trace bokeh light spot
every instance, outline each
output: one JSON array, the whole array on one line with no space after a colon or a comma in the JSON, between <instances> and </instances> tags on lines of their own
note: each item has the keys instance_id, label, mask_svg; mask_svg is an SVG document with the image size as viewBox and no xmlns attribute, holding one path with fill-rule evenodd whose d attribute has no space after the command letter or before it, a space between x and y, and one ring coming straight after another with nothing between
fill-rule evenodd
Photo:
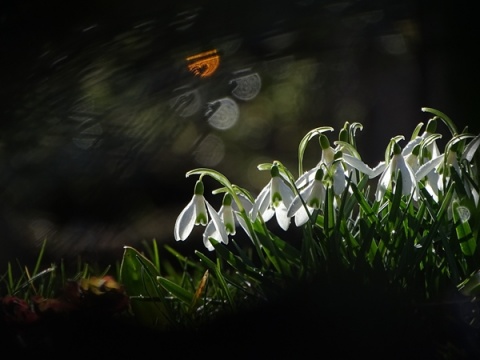
<instances>
[{"instance_id":1,"label":"bokeh light spot","mask_svg":"<svg viewBox=\"0 0 480 360\"><path fill-rule=\"evenodd\" d=\"M188 64L187 66L189 71L193 73L194 75L202 77L207 77L212 75L217 69L220 63L220 57L217 52L217 50L211 50L194 55L186 58Z\"/></svg>"},{"instance_id":2,"label":"bokeh light spot","mask_svg":"<svg viewBox=\"0 0 480 360\"><path fill-rule=\"evenodd\" d=\"M201 106L201 97L198 89L190 89L186 87L181 87L174 90L174 92L180 92L180 94L174 96L170 101L170 106L177 113L182 117L189 117L193 115L198 112Z\"/></svg>"},{"instance_id":3,"label":"bokeh light spot","mask_svg":"<svg viewBox=\"0 0 480 360\"><path fill-rule=\"evenodd\" d=\"M239 116L239 109L237 103L232 99L227 97L225 98L219 99L208 104L209 108L207 111L206 115L208 119L208 123L213 127L220 130L225 130L229 129L235 125L238 120Z\"/></svg>"},{"instance_id":4,"label":"bokeh light spot","mask_svg":"<svg viewBox=\"0 0 480 360\"><path fill-rule=\"evenodd\" d=\"M463 206L458 206L456 210L461 221L464 222L468 221L469 220L471 215L469 210L467 207Z\"/></svg>"},{"instance_id":5,"label":"bokeh light spot","mask_svg":"<svg viewBox=\"0 0 480 360\"><path fill-rule=\"evenodd\" d=\"M252 100L259 94L261 87L261 79L259 73L245 73L247 74L236 77L229 82L230 84L234 84L235 86L232 91L232 95L237 99L247 101ZM242 70L234 74L242 74L246 71Z\"/></svg>"}]
</instances>

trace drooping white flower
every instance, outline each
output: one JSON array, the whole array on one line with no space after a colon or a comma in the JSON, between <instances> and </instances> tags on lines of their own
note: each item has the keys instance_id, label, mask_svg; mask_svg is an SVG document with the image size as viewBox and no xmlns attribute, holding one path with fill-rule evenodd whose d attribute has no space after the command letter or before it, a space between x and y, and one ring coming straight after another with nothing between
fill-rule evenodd
<instances>
[{"instance_id":1,"label":"drooping white flower","mask_svg":"<svg viewBox=\"0 0 480 360\"><path fill-rule=\"evenodd\" d=\"M322 151L321 159L317 165L300 176L295 183L296 187L300 189L312 182L318 169L322 167L326 168L332 178L333 182L334 191L336 195L341 194L345 188L347 183L346 179L348 179L351 174L352 182L356 183L358 181L356 170L372 178L379 176L385 167L384 162L379 163L373 170L359 158L358 154L354 155L351 151L352 147L343 140L344 131L340 133L340 140L337 144L336 148L332 148L326 135L321 134L319 140Z\"/></svg>"},{"instance_id":2,"label":"drooping white flower","mask_svg":"<svg viewBox=\"0 0 480 360\"><path fill-rule=\"evenodd\" d=\"M194 226L197 225L206 226L210 216L215 229L219 235L219 241L226 243L228 243L228 236L219 215L212 206L208 203L204 197L204 188L202 180L198 180L195 185L194 195L187 205L177 217L174 228L174 236L176 241L185 241L192 231Z\"/></svg>"},{"instance_id":3,"label":"drooping white flower","mask_svg":"<svg viewBox=\"0 0 480 360\"><path fill-rule=\"evenodd\" d=\"M476 168L471 166L471 162L475 153L478 149L480 145L480 135L477 135L465 148L461 148L461 144L459 141L448 148L445 161L446 168L443 169L442 174L445 176L444 183L448 183L452 171L455 171L461 179L467 196L473 200L475 205L478 205L480 196L476 186L467 178L474 179L478 179L478 173ZM466 178L465 173L471 173Z\"/></svg>"},{"instance_id":4,"label":"drooping white flower","mask_svg":"<svg viewBox=\"0 0 480 360\"><path fill-rule=\"evenodd\" d=\"M324 173L321 168L316 171L315 179L300 192L293 200L288 209L287 214L288 218L294 217L296 226L300 226L306 223L313 212L321 207L325 199L325 187L322 181Z\"/></svg>"},{"instance_id":5,"label":"drooping white flower","mask_svg":"<svg viewBox=\"0 0 480 360\"><path fill-rule=\"evenodd\" d=\"M423 142L430 136L435 134L437 126L437 119L433 118L428 122L424 132L420 135L413 138L406 144L402 151L403 156L407 156L412 152L415 147ZM422 151L422 155L425 159L425 161L438 157L440 153L438 146L435 141L430 141L427 145ZM438 133L437 136L441 137Z\"/></svg>"},{"instance_id":6,"label":"drooping white flower","mask_svg":"<svg viewBox=\"0 0 480 360\"><path fill-rule=\"evenodd\" d=\"M443 154L440 153L436 140L442 136L436 133L437 123L437 118L432 118L428 122L424 132L422 134L411 139L402 150L402 154L416 175L417 182L422 181L426 189L436 202L438 199L438 194L441 190L443 185L442 178L438 172Z\"/></svg>"},{"instance_id":7,"label":"drooping white flower","mask_svg":"<svg viewBox=\"0 0 480 360\"><path fill-rule=\"evenodd\" d=\"M421 143L417 143L411 152L402 151L406 164L411 168L415 176L417 184L422 182L425 188L436 202L438 199L438 195L441 179L437 171L438 167L441 163L444 155L439 155L425 162L425 157L420 156L421 147Z\"/></svg>"},{"instance_id":8,"label":"drooping white flower","mask_svg":"<svg viewBox=\"0 0 480 360\"><path fill-rule=\"evenodd\" d=\"M315 177L317 170L321 168L323 164L327 167L331 165L334 160L335 153L335 149L331 146L329 141L326 135L320 133L319 141L322 151L321 159L315 167L307 171L303 174L296 180L295 184L297 188L301 188L310 183Z\"/></svg>"},{"instance_id":9,"label":"drooping white flower","mask_svg":"<svg viewBox=\"0 0 480 360\"><path fill-rule=\"evenodd\" d=\"M339 131L339 141L336 142L336 155L335 159L341 158L345 172L345 178L351 178L352 183L357 184L358 182L358 172L362 173L368 176L370 179L380 175L384 168L384 162L380 163L373 169L362 161L358 152L352 144L354 140L349 140L349 135L346 126ZM341 152L340 156L338 156L337 152ZM345 126L349 125L347 122Z\"/></svg>"},{"instance_id":10,"label":"drooping white flower","mask_svg":"<svg viewBox=\"0 0 480 360\"><path fill-rule=\"evenodd\" d=\"M417 172L421 165L419 157L420 153L420 148L421 148L420 144L418 144L411 150L413 151L406 153L408 154L403 153L406 162L410 167L414 173Z\"/></svg>"},{"instance_id":11,"label":"drooping white flower","mask_svg":"<svg viewBox=\"0 0 480 360\"><path fill-rule=\"evenodd\" d=\"M235 221L232 206L232 199L230 194L226 193L222 202L222 206L220 208L218 212L219 217L222 222L227 235L235 235L236 231ZM207 225L205 230L203 234L203 240L205 247L209 250L215 250L210 240L211 237L220 242L228 243L228 237L226 242L222 239L222 235L215 225L213 217Z\"/></svg>"},{"instance_id":12,"label":"drooping white flower","mask_svg":"<svg viewBox=\"0 0 480 360\"><path fill-rule=\"evenodd\" d=\"M357 157L343 153L342 158L343 162L347 165L347 176L350 171L357 170L362 173L369 176L370 179L375 178L383 172L385 168L385 162L383 161L379 162L373 169Z\"/></svg>"},{"instance_id":13,"label":"drooping white flower","mask_svg":"<svg viewBox=\"0 0 480 360\"><path fill-rule=\"evenodd\" d=\"M229 193L225 193L222 203L222 205L218 212L219 217L223 223L227 235L235 235L237 225L240 225L245 231L249 237L251 237L249 233L248 228L245 223L245 221L240 214L237 204L233 201L232 197ZM209 250L213 250L214 248L210 240L211 237L220 242L229 243L222 240L222 236L217 229L213 218L207 225L203 235L204 244ZM247 212L252 208L253 204L246 198L240 195L239 198L242 203L242 205Z\"/></svg>"},{"instance_id":14,"label":"drooping white flower","mask_svg":"<svg viewBox=\"0 0 480 360\"><path fill-rule=\"evenodd\" d=\"M334 195L341 195L345 189L347 185L347 179L349 175L349 171L347 166L343 160L343 155L342 151L338 151L335 155L335 160L332 164L332 170L331 168L332 175Z\"/></svg>"},{"instance_id":15,"label":"drooping white flower","mask_svg":"<svg viewBox=\"0 0 480 360\"><path fill-rule=\"evenodd\" d=\"M287 210L291 203L294 197L293 191L285 182L285 181L279 172L278 166L274 164L271 169L271 179L265 187L260 192L255 200L254 205L251 211L251 217L254 222L259 213L265 222L269 221L275 214L278 223L283 230L288 230L290 223L290 217L287 216Z\"/></svg>"},{"instance_id":16,"label":"drooping white flower","mask_svg":"<svg viewBox=\"0 0 480 360\"><path fill-rule=\"evenodd\" d=\"M393 190L393 186L396 185L398 173L401 173L402 185L402 195L413 195L415 200L418 198L417 189L417 182L414 173L403 157L400 147L396 142L393 147L393 155L390 161L386 166L380 177L377 187L376 196L376 200L380 201L383 197L387 189Z\"/></svg>"},{"instance_id":17,"label":"drooping white flower","mask_svg":"<svg viewBox=\"0 0 480 360\"><path fill-rule=\"evenodd\" d=\"M234 202L233 201L232 205L237 225L238 223L252 241L252 234L250 234L250 231L247 224L245 220L241 214L236 203ZM254 205L251 200L241 193L239 193L238 198L241 203L241 204L247 215L250 214L251 211Z\"/></svg>"},{"instance_id":18,"label":"drooping white flower","mask_svg":"<svg viewBox=\"0 0 480 360\"><path fill-rule=\"evenodd\" d=\"M429 193L435 201L438 201L439 190L441 186L442 182L442 178L438 172L439 167L443 161L444 155L442 154L426 162L422 165L414 169L415 173L415 177L418 183L425 179L424 184L425 188Z\"/></svg>"}]
</instances>

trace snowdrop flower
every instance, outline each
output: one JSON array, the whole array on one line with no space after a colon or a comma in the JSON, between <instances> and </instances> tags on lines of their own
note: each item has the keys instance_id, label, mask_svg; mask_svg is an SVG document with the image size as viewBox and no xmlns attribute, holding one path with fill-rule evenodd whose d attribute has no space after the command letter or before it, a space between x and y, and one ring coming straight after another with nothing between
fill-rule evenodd
<instances>
[{"instance_id":1,"label":"snowdrop flower","mask_svg":"<svg viewBox=\"0 0 480 360\"><path fill-rule=\"evenodd\" d=\"M410 167L414 173L417 172L420 167L420 161L419 157L420 151L420 144L416 144L410 153L406 154L407 155L403 154L406 162Z\"/></svg>"},{"instance_id":2,"label":"snowdrop flower","mask_svg":"<svg viewBox=\"0 0 480 360\"><path fill-rule=\"evenodd\" d=\"M425 131L421 135L414 138L409 141L402 151L402 154L405 156L409 155L417 145L421 144L428 136L435 134L437 126L437 120L434 118L428 121ZM440 152L437 145L435 141L433 141L427 145L423 151L423 155L425 156L427 160L440 156Z\"/></svg>"},{"instance_id":3,"label":"snowdrop flower","mask_svg":"<svg viewBox=\"0 0 480 360\"><path fill-rule=\"evenodd\" d=\"M313 212L321 207L325 199L325 187L322 182L324 173L321 168L316 171L314 180L299 193L293 200L288 209L287 214L288 218L295 217L295 223L297 227L306 223Z\"/></svg>"},{"instance_id":4,"label":"snowdrop flower","mask_svg":"<svg viewBox=\"0 0 480 360\"><path fill-rule=\"evenodd\" d=\"M438 193L444 191L444 187L449 181L454 170L461 178L462 172L460 166L460 162L466 159L463 154L460 158L459 152L459 148L460 144L458 142L450 146L442 156L442 162L437 166L435 174L438 178L437 183L435 189L435 199L438 200Z\"/></svg>"},{"instance_id":5,"label":"snowdrop flower","mask_svg":"<svg viewBox=\"0 0 480 360\"><path fill-rule=\"evenodd\" d=\"M252 236L249 231L248 225L246 224L245 220L240 213L240 212L237 205L234 201L232 205L236 221L235 224L239 224L245 232L249 237L252 241ZM240 201L246 214L250 213L254 205L251 200L241 193L238 193L238 198Z\"/></svg>"},{"instance_id":6,"label":"snowdrop flower","mask_svg":"<svg viewBox=\"0 0 480 360\"><path fill-rule=\"evenodd\" d=\"M458 143L457 143L450 147L450 148L448 152L447 151L447 156L445 161L448 169L449 167L454 170L460 175L461 175L461 171L458 159L458 153L457 151L458 147ZM450 177L449 171L446 172L444 171L445 176Z\"/></svg>"},{"instance_id":7,"label":"snowdrop flower","mask_svg":"<svg viewBox=\"0 0 480 360\"><path fill-rule=\"evenodd\" d=\"M423 180L426 176L425 187L435 201L438 201L438 194L443 187L442 178L439 173L439 167L443 156L440 152L436 142L436 137L432 140L431 138L435 133L437 126L437 120L433 117L427 124L425 131L420 135L410 141L405 147L402 152L403 156L409 159L414 151L418 151L416 155L418 163L418 168L413 168L417 178L417 182ZM420 167L423 167L423 174L419 175ZM441 137L438 133L438 138ZM436 165L432 167L433 163ZM424 143L428 141L426 145Z\"/></svg>"},{"instance_id":8,"label":"snowdrop flower","mask_svg":"<svg viewBox=\"0 0 480 360\"><path fill-rule=\"evenodd\" d=\"M424 163L415 173L418 182L426 176L425 187L435 201L438 201L439 193L444 190L444 184L448 183L450 179L452 170L456 172L460 178L463 178L463 172L461 169L461 164L465 165L471 162L475 153L480 145L480 134L463 149L461 149L461 143L458 142L449 147L445 154L442 154ZM465 189L465 193L472 196L471 197L476 205L479 201L479 194L475 187L471 185L470 181L464 179L463 184Z\"/></svg>"},{"instance_id":9,"label":"snowdrop flower","mask_svg":"<svg viewBox=\"0 0 480 360\"><path fill-rule=\"evenodd\" d=\"M320 167L325 166L332 175L333 179L334 192L337 195L341 194L345 188L347 183L346 179L352 174L352 180L355 184L358 180L356 170L372 178L376 177L383 171L385 166L383 162L373 169L357 157L351 154L349 148L344 145L337 145L335 149L331 147L328 139L325 134L321 134L319 140L322 150L322 156L320 162L313 168L309 170L297 179L295 184L297 188L301 188L312 182L315 176L316 172ZM345 143L345 128L340 133L340 144Z\"/></svg>"},{"instance_id":10,"label":"snowdrop flower","mask_svg":"<svg viewBox=\"0 0 480 360\"><path fill-rule=\"evenodd\" d=\"M363 161L356 157L348 154L343 154L342 157L343 162L346 164L347 171L346 174L348 178L349 173L355 169L362 173L366 175L371 179L376 177L381 174L384 170L386 166L384 161L379 162L374 168L372 168L363 162ZM352 177L353 181L355 182L356 177Z\"/></svg>"},{"instance_id":11,"label":"snowdrop flower","mask_svg":"<svg viewBox=\"0 0 480 360\"><path fill-rule=\"evenodd\" d=\"M265 222L269 221L275 214L278 223L283 230L288 230L290 223L290 217L287 216L287 210L295 196L292 190L285 182L279 172L278 166L274 164L271 169L271 179L267 185L263 188L255 200L254 205L251 211L251 217L254 222L259 213Z\"/></svg>"},{"instance_id":12,"label":"snowdrop flower","mask_svg":"<svg viewBox=\"0 0 480 360\"><path fill-rule=\"evenodd\" d=\"M347 167L344 163L342 159L343 155L342 151L338 151L335 155L335 160L332 165L333 189L335 195L339 195L343 193L347 185L346 177L348 177L348 172Z\"/></svg>"},{"instance_id":13,"label":"snowdrop flower","mask_svg":"<svg viewBox=\"0 0 480 360\"><path fill-rule=\"evenodd\" d=\"M334 160L335 153L335 149L331 147L330 143L326 135L322 134L320 134L319 140L321 148L322 148L322 153L320 163L323 164L328 165L326 166L331 165Z\"/></svg>"},{"instance_id":14,"label":"snowdrop flower","mask_svg":"<svg viewBox=\"0 0 480 360\"><path fill-rule=\"evenodd\" d=\"M245 221L240 214L237 204L233 200L231 194L225 193L222 203L222 205L218 212L218 214L225 228L227 235L235 235L237 225L241 226L247 234L251 238ZM213 250L214 248L209 239L213 238L220 242L229 243L222 240L222 236L216 228L213 218L207 225L203 237L204 244L209 250ZM242 203L242 205L247 212L252 208L253 204L247 199L239 194L239 198Z\"/></svg>"},{"instance_id":15,"label":"snowdrop flower","mask_svg":"<svg viewBox=\"0 0 480 360\"><path fill-rule=\"evenodd\" d=\"M480 145L480 134L475 139L466 146L465 149L460 149L460 143L456 143L451 146L446 157L445 163L450 171L443 172L446 178L445 182L447 182L451 175L451 171L456 171L458 175L463 181L463 185L467 196L472 198L476 206L478 206L479 200L479 194L475 187L471 183L464 175L465 171L469 172L473 169L468 165L472 160L475 153ZM476 172L470 174L470 177L474 179L479 177ZM462 152L461 157L459 154L460 150Z\"/></svg>"},{"instance_id":16,"label":"snowdrop flower","mask_svg":"<svg viewBox=\"0 0 480 360\"><path fill-rule=\"evenodd\" d=\"M327 167L331 165L334 160L335 153L335 149L331 146L329 141L326 135L320 134L319 138L319 142L322 150L321 158L319 162L315 167L301 175L297 180L295 184L297 188L301 188L310 183L315 177L316 172L324 163Z\"/></svg>"},{"instance_id":17,"label":"snowdrop flower","mask_svg":"<svg viewBox=\"0 0 480 360\"><path fill-rule=\"evenodd\" d=\"M195 225L207 226L210 214L215 230L219 235L218 240L224 243L228 243L228 236L225 227L215 209L208 203L204 197L204 186L202 181L198 180L196 183L193 197L177 218L175 223L174 232L175 241L183 241L189 236ZM208 249L213 250L213 247Z\"/></svg>"},{"instance_id":18,"label":"snowdrop flower","mask_svg":"<svg viewBox=\"0 0 480 360\"><path fill-rule=\"evenodd\" d=\"M439 155L434 158L429 160L422 164L420 154L421 145L419 142L412 150L411 152L406 155L402 152L406 163L412 170L414 172L417 183L421 182L425 177L425 181L423 183L426 189L430 194L435 201L439 200L438 199L438 195L440 179L439 175L436 170L442 161L444 155Z\"/></svg>"},{"instance_id":19,"label":"snowdrop flower","mask_svg":"<svg viewBox=\"0 0 480 360\"><path fill-rule=\"evenodd\" d=\"M376 177L382 173L385 167L385 162L383 161L378 163L378 165L372 168L363 162L355 148L353 139L349 141L349 135L347 129L350 123L346 122L345 127L340 130L339 135L339 141L336 142L336 152L341 151L342 153L341 158L345 168L345 175L348 179L351 173L351 181L358 184L357 171L366 175L371 179Z\"/></svg>"},{"instance_id":20,"label":"snowdrop flower","mask_svg":"<svg viewBox=\"0 0 480 360\"><path fill-rule=\"evenodd\" d=\"M402 195L406 195L413 194L415 200L417 197L417 184L415 176L412 170L403 157L400 147L396 142L393 147L393 155L390 161L386 166L380 177L376 193L376 200L380 201L383 197L387 189L391 189L393 183L397 181L396 177L398 172L401 174L402 184Z\"/></svg>"},{"instance_id":21,"label":"snowdrop flower","mask_svg":"<svg viewBox=\"0 0 480 360\"><path fill-rule=\"evenodd\" d=\"M223 198L222 205L218 212L220 219L223 223L227 235L235 235L236 231L236 227L233 209L232 206L232 198L230 194L226 193ZM214 248L210 240L211 237L218 241L222 242L222 238L220 232L216 229L215 223L212 218L207 225L205 230L203 234L203 241L206 248L211 251L215 249ZM227 241L223 241L224 243L228 243L228 239Z\"/></svg>"},{"instance_id":22,"label":"snowdrop flower","mask_svg":"<svg viewBox=\"0 0 480 360\"><path fill-rule=\"evenodd\" d=\"M450 147L446 154L445 162L443 165L447 168L443 168L442 173L444 176L444 182L448 184L453 171L457 173L458 177L462 180L462 184L464 189L464 193L469 199L473 201L474 206L478 207L480 195L476 189L475 185L473 185L469 179L464 176L465 172L469 170L469 166L463 167L472 160L473 154L476 150L476 146L472 153L472 142L464 149L460 149L460 143L457 142ZM452 220L453 214L453 203L460 200L459 194L454 190L452 203L448 210L448 219ZM461 157L458 153L463 151ZM480 134L477 138L477 142L480 138Z\"/></svg>"},{"instance_id":23,"label":"snowdrop flower","mask_svg":"<svg viewBox=\"0 0 480 360\"><path fill-rule=\"evenodd\" d=\"M442 154L426 162L420 166L416 166L411 169L415 172L415 177L418 183L423 182L426 189L435 201L438 201L438 194L441 187L442 182L442 178L439 173L438 170L445 156ZM425 179L425 181L422 180Z\"/></svg>"}]
</instances>

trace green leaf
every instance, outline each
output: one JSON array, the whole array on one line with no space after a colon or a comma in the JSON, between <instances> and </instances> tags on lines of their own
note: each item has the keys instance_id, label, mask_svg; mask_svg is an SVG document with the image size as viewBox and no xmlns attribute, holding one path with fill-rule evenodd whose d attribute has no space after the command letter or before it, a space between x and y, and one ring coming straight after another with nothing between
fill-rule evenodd
<instances>
[{"instance_id":1,"label":"green leaf","mask_svg":"<svg viewBox=\"0 0 480 360\"><path fill-rule=\"evenodd\" d=\"M415 128L413 132L412 133L411 140L412 140L416 139L419 135L420 131L424 124L421 121Z\"/></svg>"},{"instance_id":2,"label":"green leaf","mask_svg":"<svg viewBox=\"0 0 480 360\"><path fill-rule=\"evenodd\" d=\"M165 300L166 292L158 283L157 278L160 274L155 265L137 250L126 245L120 268L120 282L125 286L126 294L130 297L131 309L136 319L143 325L151 327L166 328L170 321L169 310Z\"/></svg>"},{"instance_id":3,"label":"green leaf","mask_svg":"<svg viewBox=\"0 0 480 360\"><path fill-rule=\"evenodd\" d=\"M192 302L194 294L190 292L174 282L166 278L159 276L158 275L157 279L160 285L164 287L170 294L174 296L189 306Z\"/></svg>"},{"instance_id":4,"label":"green leaf","mask_svg":"<svg viewBox=\"0 0 480 360\"><path fill-rule=\"evenodd\" d=\"M196 255L205 263L205 265L213 271L228 302L232 309L235 309L236 305L233 298L227 283L218 264L216 264L212 261L205 255L199 251L195 251ZM213 245L218 244L213 237L211 240Z\"/></svg>"},{"instance_id":5,"label":"green leaf","mask_svg":"<svg viewBox=\"0 0 480 360\"><path fill-rule=\"evenodd\" d=\"M236 256L224 246L220 244L214 244L215 249L218 255L218 256L222 258L236 270L242 273L246 273L248 271L247 268L246 264L244 263L242 259L241 259Z\"/></svg>"},{"instance_id":6,"label":"green leaf","mask_svg":"<svg viewBox=\"0 0 480 360\"><path fill-rule=\"evenodd\" d=\"M375 211L372 208L368 202L368 198L367 200L364 195L359 189L356 184L352 183L351 182L351 187L354 195L357 200L358 204L360 208L360 215L366 222L367 220L369 225L372 223L378 222L378 218ZM364 181L368 180L366 177Z\"/></svg>"},{"instance_id":7,"label":"green leaf","mask_svg":"<svg viewBox=\"0 0 480 360\"><path fill-rule=\"evenodd\" d=\"M448 268L454 281L457 282L459 281L460 277L456 261L456 257L448 238L441 231L437 234L440 238L444 249L447 262ZM436 221L430 230L434 233L437 232L440 225L445 223L444 215L446 217L447 210L453 196L455 183L454 182L448 187L444 198L437 215L436 216Z\"/></svg>"}]
</instances>

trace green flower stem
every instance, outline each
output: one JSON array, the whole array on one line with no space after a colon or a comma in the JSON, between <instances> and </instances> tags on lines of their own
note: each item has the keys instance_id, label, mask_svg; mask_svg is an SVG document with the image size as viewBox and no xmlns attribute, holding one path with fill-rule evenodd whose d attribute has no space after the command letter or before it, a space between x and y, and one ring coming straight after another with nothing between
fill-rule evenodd
<instances>
[{"instance_id":1,"label":"green flower stem","mask_svg":"<svg viewBox=\"0 0 480 360\"><path fill-rule=\"evenodd\" d=\"M298 172L299 176L303 174L303 159L304 155L308 142L316 136L318 136L323 133L327 131L334 131L334 127L324 126L313 129L306 134L302 139L299 144L298 153Z\"/></svg>"},{"instance_id":2,"label":"green flower stem","mask_svg":"<svg viewBox=\"0 0 480 360\"><path fill-rule=\"evenodd\" d=\"M426 107L422 107L421 109L423 112L427 112L431 113L435 115L439 118L446 124L450 131L452 135L454 135L458 134L458 131L456 127L450 118L442 112L438 110Z\"/></svg>"}]
</instances>

